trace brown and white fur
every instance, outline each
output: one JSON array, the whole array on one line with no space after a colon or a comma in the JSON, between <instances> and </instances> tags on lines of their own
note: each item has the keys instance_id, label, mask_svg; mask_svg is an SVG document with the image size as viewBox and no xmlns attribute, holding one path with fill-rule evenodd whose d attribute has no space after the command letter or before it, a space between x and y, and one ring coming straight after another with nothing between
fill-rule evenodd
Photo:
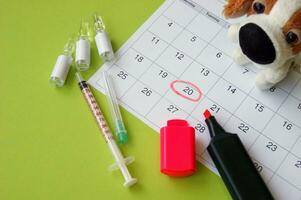
<instances>
[{"instance_id":1,"label":"brown and white fur","mask_svg":"<svg viewBox=\"0 0 301 200\"><path fill-rule=\"evenodd\" d=\"M234 18L246 15L248 16L241 24L232 25L229 29L228 35L232 41L239 43L240 48L236 49L233 55L234 59L238 64L243 65L252 62L259 68L262 69L258 74L256 78L256 84L259 89L267 89L275 85L286 77L292 65L301 65L301 0L229 0L224 9L224 16L227 18ZM264 5L264 9L262 9L262 5Z\"/></svg>"}]
</instances>

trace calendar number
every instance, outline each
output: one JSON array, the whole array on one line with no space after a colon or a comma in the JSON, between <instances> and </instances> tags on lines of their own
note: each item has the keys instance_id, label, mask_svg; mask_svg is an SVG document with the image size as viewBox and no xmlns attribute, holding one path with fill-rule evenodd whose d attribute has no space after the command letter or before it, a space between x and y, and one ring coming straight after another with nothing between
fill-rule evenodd
<instances>
[{"instance_id":1,"label":"calendar number","mask_svg":"<svg viewBox=\"0 0 301 200\"><path fill-rule=\"evenodd\" d=\"M244 68L244 70L242 74L245 74L249 72L250 71L246 68Z\"/></svg>"},{"instance_id":2,"label":"calendar number","mask_svg":"<svg viewBox=\"0 0 301 200\"><path fill-rule=\"evenodd\" d=\"M173 24L173 22L171 22L167 24L169 25L167 26L171 27Z\"/></svg>"},{"instance_id":3,"label":"calendar number","mask_svg":"<svg viewBox=\"0 0 301 200\"><path fill-rule=\"evenodd\" d=\"M276 87L273 87L268 90L273 93L274 92L276 91Z\"/></svg>"},{"instance_id":4,"label":"calendar number","mask_svg":"<svg viewBox=\"0 0 301 200\"><path fill-rule=\"evenodd\" d=\"M198 123L194 128L200 133L204 133L204 132L206 129L207 128L200 123Z\"/></svg>"},{"instance_id":5,"label":"calendar number","mask_svg":"<svg viewBox=\"0 0 301 200\"><path fill-rule=\"evenodd\" d=\"M147 96L150 96L152 94L152 90L148 89L149 88L145 88L142 90L140 91Z\"/></svg>"},{"instance_id":6,"label":"calendar number","mask_svg":"<svg viewBox=\"0 0 301 200\"><path fill-rule=\"evenodd\" d=\"M194 36L190 39L191 42L195 42L197 38L198 37Z\"/></svg>"},{"instance_id":7,"label":"calendar number","mask_svg":"<svg viewBox=\"0 0 301 200\"><path fill-rule=\"evenodd\" d=\"M269 143L265 146L272 151L276 151L278 147L277 145L272 142L267 142Z\"/></svg>"},{"instance_id":8,"label":"calendar number","mask_svg":"<svg viewBox=\"0 0 301 200\"><path fill-rule=\"evenodd\" d=\"M173 105L169 105L169 107L167 109L169 112L174 113L178 111L179 111L179 107L178 109L177 107Z\"/></svg>"},{"instance_id":9,"label":"calendar number","mask_svg":"<svg viewBox=\"0 0 301 200\"><path fill-rule=\"evenodd\" d=\"M300 168L301 168L301 160L298 160L295 165L295 167Z\"/></svg>"},{"instance_id":10,"label":"calendar number","mask_svg":"<svg viewBox=\"0 0 301 200\"><path fill-rule=\"evenodd\" d=\"M177 59L182 60L185 56L185 55L179 52L177 52L175 56Z\"/></svg>"},{"instance_id":11,"label":"calendar number","mask_svg":"<svg viewBox=\"0 0 301 200\"><path fill-rule=\"evenodd\" d=\"M221 58L223 54L220 52L219 51L216 55L217 58Z\"/></svg>"},{"instance_id":12,"label":"calendar number","mask_svg":"<svg viewBox=\"0 0 301 200\"><path fill-rule=\"evenodd\" d=\"M170 85L171 90L177 95L181 97L190 101L196 102L200 100L202 96L202 93L200 89L194 84L188 81L182 80L174 80Z\"/></svg>"},{"instance_id":13,"label":"calendar number","mask_svg":"<svg viewBox=\"0 0 301 200\"><path fill-rule=\"evenodd\" d=\"M140 55L138 53L135 58L136 61L137 59L137 62L142 62L144 59L145 58Z\"/></svg>"},{"instance_id":14,"label":"calendar number","mask_svg":"<svg viewBox=\"0 0 301 200\"><path fill-rule=\"evenodd\" d=\"M262 105L257 103L255 107L255 111L256 110L259 112L263 112L265 107Z\"/></svg>"},{"instance_id":15,"label":"calendar number","mask_svg":"<svg viewBox=\"0 0 301 200\"><path fill-rule=\"evenodd\" d=\"M168 76L168 72L161 70L160 69L160 73L158 75L162 77L162 78L166 78Z\"/></svg>"},{"instance_id":16,"label":"calendar number","mask_svg":"<svg viewBox=\"0 0 301 200\"><path fill-rule=\"evenodd\" d=\"M190 96L193 95L194 91L191 87L187 86L182 90L184 93L185 93Z\"/></svg>"},{"instance_id":17,"label":"calendar number","mask_svg":"<svg viewBox=\"0 0 301 200\"><path fill-rule=\"evenodd\" d=\"M297 108L300 110L301 110L301 103L300 103Z\"/></svg>"},{"instance_id":18,"label":"calendar number","mask_svg":"<svg viewBox=\"0 0 301 200\"><path fill-rule=\"evenodd\" d=\"M205 76L207 76L211 73L210 72L209 70L205 68L201 68L201 74Z\"/></svg>"},{"instance_id":19,"label":"calendar number","mask_svg":"<svg viewBox=\"0 0 301 200\"><path fill-rule=\"evenodd\" d=\"M154 44L158 44L160 40L156 37L154 37L153 36L152 41Z\"/></svg>"},{"instance_id":20,"label":"calendar number","mask_svg":"<svg viewBox=\"0 0 301 200\"><path fill-rule=\"evenodd\" d=\"M119 77L124 80L128 77L128 74L123 71L121 71L116 75Z\"/></svg>"},{"instance_id":21,"label":"calendar number","mask_svg":"<svg viewBox=\"0 0 301 200\"><path fill-rule=\"evenodd\" d=\"M230 85L227 90L228 91L232 93L232 94L236 94L235 93L237 89Z\"/></svg>"},{"instance_id":22,"label":"calendar number","mask_svg":"<svg viewBox=\"0 0 301 200\"><path fill-rule=\"evenodd\" d=\"M220 107L215 104L213 104L209 109L214 112L217 113L220 111Z\"/></svg>"},{"instance_id":23,"label":"calendar number","mask_svg":"<svg viewBox=\"0 0 301 200\"><path fill-rule=\"evenodd\" d=\"M285 129L290 130L293 128L293 125L287 121L284 121L283 126Z\"/></svg>"},{"instance_id":24,"label":"calendar number","mask_svg":"<svg viewBox=\"0 0 301 200\"><path fill-rule=\"evenodd\" d=\"M263 171L263 167L260 165L258 164L260 163L254 162L254 165L258 172L261 173Z\"/></svg>"},{"instance_id":25,"label":"calendar number","mask_svg":"<svg viewBox=\"0 0 301 200\"><path fill-rule=\"evenodd\" d=\"M249 126L245 125L247 124L241 123L240 124L238 127L238 129L245 133L247 133L249 130L250 129Z\"/></svg>"}]
</instances>

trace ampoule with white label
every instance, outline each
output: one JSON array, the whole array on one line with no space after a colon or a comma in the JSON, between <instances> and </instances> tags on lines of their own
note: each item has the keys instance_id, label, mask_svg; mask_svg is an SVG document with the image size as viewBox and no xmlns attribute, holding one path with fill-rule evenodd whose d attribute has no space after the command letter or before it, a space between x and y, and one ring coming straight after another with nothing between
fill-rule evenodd
<instances>
[{"instance_id":1,"label":"ampoule with white label","mask_svg":"<svg viewBox=\"0 0 301 200\"><path fill-rule=\"evenodd\" d=\"M52 72L50 78L50 83L58 87L62 87L64 84L69 71L73 60L72 58L72 54L74 50L74 39L72 36L65 45L64 48L64 49L62 54L58 56L57 60L55 64Z\"/></svg>"},{"instance_id":2,"label":"ampoule with white label","mask_svg":"<svg viewBox=\"0 0 301 200\"><path fill-rule=\"evenodd\" d=\"M95 36L95 40L99 55L103 60L104 62L109 61L111 61L114 57L114 53L112 47L111 42L107 33L105 30L105 26L103 21L101 17L99 15L95 14L94 15L94 22Z\"/></svg>"},{"instance_id":3,"label":"ampoule with white label","mask_svg":"<svg viewBox=\"0 0 301 200\"><path fill-rule=\"evenodd\" d=\"M80 29L78 35L78 39L76 42L76 48L75 61L75 65L78 71L85 71L89 69L90 65L90 30L89 23L87 20L83 19L81 20Z\"/></svg>"}]
</instances>

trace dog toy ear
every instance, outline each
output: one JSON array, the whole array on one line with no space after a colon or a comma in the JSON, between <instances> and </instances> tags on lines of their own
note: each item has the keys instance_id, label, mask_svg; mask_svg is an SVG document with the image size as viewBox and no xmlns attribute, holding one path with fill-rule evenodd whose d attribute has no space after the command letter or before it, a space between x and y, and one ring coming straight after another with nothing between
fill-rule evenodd
<instances>
[{"instance_id":1,"label":"dog toy ear","mask_svg":"<svg viewBox=\"0 0 301 200\"><path fill-rule=\"evenodd\" d=\"M234 18L239 17L245 15L251 6L254 0L228 0L228 4L226 5L225 5L223 13L226 18Z\"/></svg>"}]
</instances>

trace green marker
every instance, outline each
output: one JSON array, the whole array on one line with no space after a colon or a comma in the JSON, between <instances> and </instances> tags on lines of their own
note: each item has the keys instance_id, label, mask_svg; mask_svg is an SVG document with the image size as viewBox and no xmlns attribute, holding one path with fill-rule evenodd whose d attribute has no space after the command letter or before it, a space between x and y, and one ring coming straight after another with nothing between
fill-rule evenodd
<instances>
[{"instance_id":1,"label":"green marker","mask_svg":"<svg viewBox=\"0 0 301 200\"><path fill-rule=\"evenodd\" d=\"M106 95L110 106L111 114L114 124L115 134L117 138L118 143L121 144L126 144L128 141L128 137L127 132L124 125L121 114L119 108L118 101L115 92L111 76L105 71L103 74L106 90Z\"/></svg>"}]
</instances>

